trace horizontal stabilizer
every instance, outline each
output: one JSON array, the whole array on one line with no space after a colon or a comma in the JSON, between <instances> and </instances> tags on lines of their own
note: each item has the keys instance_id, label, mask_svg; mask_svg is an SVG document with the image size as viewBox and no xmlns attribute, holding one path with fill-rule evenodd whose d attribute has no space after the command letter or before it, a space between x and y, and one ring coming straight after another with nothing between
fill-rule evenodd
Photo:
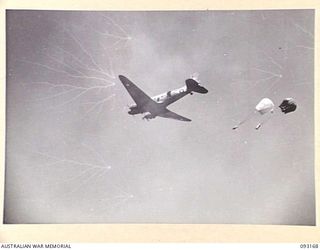
<instances>
[{"instance_id":1,"label":"horizontal stabilizer","mask_svg":"<svg viewBox=\"0 0 320 250\"><path fill-rule=\"evenodd\" d=\"M208 93L208 90L205 88L199 85L199 83L193 79L187 79L186 81L187 91L192 92L202 93L203 94Z\"/></svg>"}]
</instances>

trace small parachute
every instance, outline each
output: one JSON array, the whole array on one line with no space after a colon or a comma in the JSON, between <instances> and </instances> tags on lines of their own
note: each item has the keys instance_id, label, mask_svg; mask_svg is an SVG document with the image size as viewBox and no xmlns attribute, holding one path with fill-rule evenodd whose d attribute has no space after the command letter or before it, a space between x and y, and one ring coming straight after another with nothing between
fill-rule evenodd
<instances>
[{"instance_id":1,"label":"small parachute","mask_svg":"<svg viewBox=\"0 0 320 250\"><path fill-rule=\"evenodd\" d=\"M267 114L273 114L274 112L274 108L275 106L272 100L268 98L264 98L255 106L255 111L251 113L243 120L233 127L233 130L237 129L240 125L252 118L253 116L254 115L258 113L262 116L263 116ZM282 101L282 102L279 107L283 113L287 114L296 110L297 106L293 98L287 98ZM256 129L259 129L262 125L264 123L269 120L272 116L267 116L265 119L256 126Z\"/></svg>"},{"instance_id":2,"label":"small parachute","mask_svg":"<svg viewBox=\"0 0 320 250\"><path fill-rule=\"evenodd\" d=\"M258 112L262 115L270 112L272 113L274 110L274 103L268 98L263 98L256 106L255 108L257 112Z\"/></svg>"},{"instance_id":3,"label":"small parachute","mask_svg":"<svg viewBox=\"0 0 320 250\"><path fill-rule=\"evenodd\" d=\"M262 115L269 113L271 113L271 115L274 111L274 103L268 98L264 98L255 106L256 111ZM261 127L262 123L261 121L256 127L256 129L259 129ZM264 123L269 119L272 117L269 117L268 119L263 122Z\"/></svg>"},{"instance_id":4,"label":"small parachute","mask_svg":"<svg viewBox=\"0 0 320 250\"><path fill-rule=\"evenodd\" d=\"M287 98L283 100L279 107L283 113L287 114L288 113L292 112L296 110L297 106L293 98Z\"/></svg>"}]
</instances>

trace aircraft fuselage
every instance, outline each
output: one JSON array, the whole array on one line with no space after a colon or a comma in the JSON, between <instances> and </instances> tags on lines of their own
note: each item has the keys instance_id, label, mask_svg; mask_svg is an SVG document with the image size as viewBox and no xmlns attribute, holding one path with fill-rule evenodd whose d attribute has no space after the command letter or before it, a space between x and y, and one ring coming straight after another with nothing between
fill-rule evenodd
<instances>
[{"instance_id":1,"label":"aircraft fuselage","mask_svg":"<svg viewBox=\"0 0 320 250\"><path fill-rule=\"evenodd\" d=\"M156 106L158 106L156 110L149 110L154 108L146 106L142 107L137 107L137 105L133 105L129 107L130 109L131 110L127 113L133 115L142 113L149 112L152 114L161 113L161 111L171 104L187 95L193 93L190 91L188 91L186 86L183 86L183 87L163 93L158 95L151 98L153 100L159 105Z\"/></svg>"}]
</instances>

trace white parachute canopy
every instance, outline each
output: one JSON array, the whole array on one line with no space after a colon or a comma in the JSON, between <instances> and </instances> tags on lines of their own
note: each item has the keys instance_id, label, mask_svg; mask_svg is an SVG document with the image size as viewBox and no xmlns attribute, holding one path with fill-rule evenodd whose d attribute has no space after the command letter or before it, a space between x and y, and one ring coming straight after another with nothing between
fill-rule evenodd
<instances>
[{"instance_id":1,"label":"white parachute canopy","mask_svg":"<svg viewBox=\"0 0 320 250\"><path fill-rule=\"evenodd\" d=\"M262 115L270 112L272 113L274 110L274 103L268 98L263 98L256 106L255 108L257 112L258 112Z\"/></svg>"},{"instance_id":2,"label":"white parachute canopy","mask_svg":"<svg viewBox=\"0 0 320 250\"><path fill-rule=\"evenodd\" d=\"M244 123L253 117L254 114L259 113L260 115L264 115L268 113L272 114L274 111L274 103L268 98L264 98L256 105L255 110L255 111L249 114L244 120L240 121L237 125L233 127L233 129L237 129L240 125ZM267 120L264 121L259 123L256 127L256 129L259 129L263 123L265 123ZM270 118L271 117L267 118L270 119Z\"/></svg>"}]
</instances>

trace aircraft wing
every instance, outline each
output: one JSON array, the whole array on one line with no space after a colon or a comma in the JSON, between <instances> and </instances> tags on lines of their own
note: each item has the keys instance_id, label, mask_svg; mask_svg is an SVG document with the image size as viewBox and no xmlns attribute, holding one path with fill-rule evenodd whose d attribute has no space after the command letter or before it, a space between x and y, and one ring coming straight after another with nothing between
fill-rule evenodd
<instances>
[{"instance_id":1,"label":"aircraft wing","mask_svg":"<svg viewBox=\"0 0 320 250\"><path fill-rule=\"evenodd\" d=\"M127 78L125 76L119 75L119 78L122 83L130 95L137 105L138 106L143 106L150 102L155 103L150 97L139 88L132 82Z\"/></svg>"},{"instance_id":2,"label":"aircraft wing","mask_svg":"<svg viewBox=\"0 0 320 250\"><path fill-rule=\"evenodd\" d=\"M167 109L166 108L167 112L165 113L159 114L158 116L165 118L175 119L181 121L191 121L191 120L187 118L177 114Z\"/></svg>"}]
</instances>

